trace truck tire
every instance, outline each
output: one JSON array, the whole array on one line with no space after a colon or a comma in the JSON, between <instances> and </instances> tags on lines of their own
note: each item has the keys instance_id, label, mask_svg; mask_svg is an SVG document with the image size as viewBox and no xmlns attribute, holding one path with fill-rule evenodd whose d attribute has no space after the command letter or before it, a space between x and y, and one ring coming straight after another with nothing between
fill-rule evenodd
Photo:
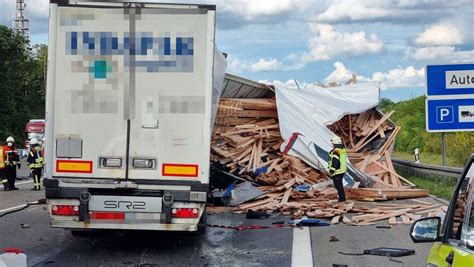
<instances>
[{"instance_id":1,"label":"truck tire","mask_svg":"<svg viewBox=\"0 0 474 267\"><path fill-rule=\"evenodd\" d=\"M205 209L201 218L199 222L197 228L197 232L196 230L195 235L200 236L200 235L204 235L206 233L207 225L206 227L207 220L207 216L206 209Z\"/></svg>"}]
</instances>

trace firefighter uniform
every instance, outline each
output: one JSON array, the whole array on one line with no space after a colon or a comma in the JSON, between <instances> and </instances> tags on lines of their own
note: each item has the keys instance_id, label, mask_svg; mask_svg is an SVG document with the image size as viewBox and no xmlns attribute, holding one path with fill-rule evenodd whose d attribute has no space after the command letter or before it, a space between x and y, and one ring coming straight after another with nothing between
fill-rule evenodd
<instances>
[{"instance_id":1,"label":"firefighter uniform","mask_svg":"<svg viewBox=\"0 0 474 267\"><path fill-rule=\"evenodd\" d=\"M32 140L30 143L31 145L27 159L28 165L31 171L33 178L34 182L34 186L31 190L40 190L41 183L41 179L43 164L43 160L41 148L35 140Z\"/></svg>"},{"instance_id":2,"label":"firefighter uniform","mask_svg":"<svg viewBox=\"0 0 474 267\"><path fill-rule=\"evenodd\" d=\"M343 178L347 170L347 156L346 151L341 142L337 140L332 140L334 145L334 149L330 151L329 156L328 165L328 169L332 179L335 187L338 193L338 202L342 202L346 201L344 189L343 184Z\"/></svg>"},{"instance_id":3,"label":"firefighter uniform","mask_svg":"<svg viewBox=\"0 0 474 267\"><path fill-rule=\"evenodd\" d=\"M17 166L20 167L20 158L17 151L14 143L14 139L12 137L8 137L6 141L7 141L7 145L3 145L3 153L2 153L5 164L5 169L4 171L7 184L7 191L14 190L19 190L15 187L15 183L17 175ZM2 182L5 180L3 178Z\"/></svg>"}]
</instances>

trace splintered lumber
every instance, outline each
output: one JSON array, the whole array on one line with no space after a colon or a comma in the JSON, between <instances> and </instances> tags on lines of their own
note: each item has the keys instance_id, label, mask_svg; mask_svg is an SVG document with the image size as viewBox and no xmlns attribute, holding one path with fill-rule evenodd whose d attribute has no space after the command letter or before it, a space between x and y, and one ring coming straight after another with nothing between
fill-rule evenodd
<instances>
[{"instance_id":1,"label":"splintered lumber","mask_svg":"<svg viewBox=\"0 0 474 267\"><path fill-rule=\"evenodd\" d=\"M389 220L389 224L397 224L397 216L404 223L410 222L421 216L441 211L442 207L420 202L412 205L401 204L382 205L374 201L428 196L428 192L424 190L406 188L414 185L395 172L390 156L390 149L400 128L395 126L388 119L393 112L384 115L373 109L357 114L349 114L328 128L342 138L343 142L347 149L349 160L354 167L365 173L375 181L374 188L360 188L360 182L356 181L351 188L345 188L348 199L371 201L367 206L356 202L337 203L337 189L332 187L333 183L325 171L315 169L299 158L281 152L279 148L289 146L281 136L275 99L234 99L224 98L220 101L211 143L211 160L225 167L227 171L259 185L258 188L265 194L236 206L234 212L245 212L250 209L268 212L277 212L297 218L304 216L328 220L333 224L342 223L352 225L371 225L380 220ZM349 213L356 214L350 218Z\"/></svg>"},{"instance_id":2,"label":"splintered lumber","mask_svg":"<svg viewBox=\"0 0 474 267\"><path fill-rule=\"evenodd\" d=\"M392 188L388 189L368 188L345 188L346 195L349 199L362 200L368 199L379 200L402 199L421 197L425 197L429 194L427 190L421 189L404 189Z\"/></svg>"},{"instance_id":3,"label":"splintered lumber","mask_svg":"<svg viewBox=\"0 0 474 267\"><path fill-rule=\"evenodd\" d=\"M389 224L392 225L396 225L397 224L396 217L393 216L389 218Z\"/></svg>"},{"instance_id":4,"label":"splintered lumber","mask_svg":"<svg viewBox=\"0 0 474 267\"><path fill-rule=\"evenodd\" d=\"M400 127L394 125L389 121L389 117L393 114L393 110L383 115L374 109L359 114L351 114L344 117L337 122L329 126L329 129L339 136L340 136L347 149L349 159L353 166L370 177L376 182L374 187L381 188L406 188L405 184L411 187L416 187L413 183L397 174L393 166L389 149L393 143Z\"/></svg>"},{"instance_id":5,"label":"splintered lumber","mask_svg":"<svg viewBox=\"0 0 474 267\"><path fill-rule=\"evenodd\" d=\"M351 224L352 222L352 220L347 217L344 215L343 214L342 220L344 224Z\"/></svg>"},{"instance_id":6,"label":"splintered lumber","mask_svg":"<svg viewBox=\"0 0 474 267\"><path fill-rule=\"evenodd\" d=\"M401 216L403 224L407 225L411 224L410 218L408 216L404 215Z\"/></svg>"}]
</instances>

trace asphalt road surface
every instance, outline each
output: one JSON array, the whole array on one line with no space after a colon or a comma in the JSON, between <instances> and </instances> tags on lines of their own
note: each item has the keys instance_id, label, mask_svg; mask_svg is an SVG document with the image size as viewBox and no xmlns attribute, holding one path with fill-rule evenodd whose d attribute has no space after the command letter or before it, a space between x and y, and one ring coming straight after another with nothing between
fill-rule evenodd
<instances>
[{"instance_id":1,"label":"asphalt road surface","mask_svg":"<svg viewBox=\"0 0 474 267\"><path fill-rule=\"evenodd\" d=\"M389 229L379 229L374 226L348 226L343 224L324 227L314 227L302 229L294 228L281 228L238 231L231 229L208 227L205 235L197 236L176 233L136 232L103 232L84 237L73 237L68 230L50 229L48 214L44 205L33 205L23 210L0 217L0 248L15 247L23 249L27 255L29 266L309 266L332 266L332 264L346 264L350 266L423 266L431 244L413 244L408 234L409 225L397 225ZM208 223L216 225L256 225L271 226L273 222L280 221L289 222L287 217L275 216L262 220L247 220L243 214L220 213L208 216ZM43 198L44 192L33 192L29 190L32 186L32 182L17 185L21 190L12 192L0 192L0 211L31 201ZM342 256L337 251L360 253L366 248L388 247L411 248L416 250L416 255L398 258L403 264L391 261L387 257L373 256ZM330 236L337 236L339 242L329 242ZM388 225L384 220L380 225Z\"/></svg>"}]
</instances>

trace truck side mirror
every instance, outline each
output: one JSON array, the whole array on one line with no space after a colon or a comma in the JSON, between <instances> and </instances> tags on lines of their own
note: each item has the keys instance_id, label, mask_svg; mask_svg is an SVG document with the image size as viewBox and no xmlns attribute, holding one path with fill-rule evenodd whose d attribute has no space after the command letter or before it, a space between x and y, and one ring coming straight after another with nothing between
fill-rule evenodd
<instances>
[{"instance_id":1,"label":"truck side mirror","mask_svg":"<svg viewBox=\"0 0 474 267\"><path fill-rule=\"evenodd\" d=\"M432 242L437 241L439 236L440 229L441 223L441 219L438 217L429 217L416 220L411 227L410 231L410 235L414 243Z\"/></svg>"}]
</instances>

